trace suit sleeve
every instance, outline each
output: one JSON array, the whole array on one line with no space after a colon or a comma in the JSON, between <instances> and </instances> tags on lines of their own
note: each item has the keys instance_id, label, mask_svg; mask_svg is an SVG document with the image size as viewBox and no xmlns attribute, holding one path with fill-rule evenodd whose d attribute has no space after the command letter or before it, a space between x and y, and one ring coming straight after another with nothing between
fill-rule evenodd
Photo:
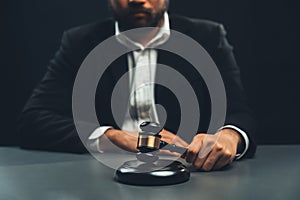
<instances>
[{"instance_id":1,"label":"suit sleeve","mask_svg":"<svg viewBox=\"0 0 300 200\"><path fill-rule=\"evenodd\" d=\"M76 74L76 69L81 62L75 60L79 57L74 50L77 48L72 47L72 43L69 38L68 33L64 33L62 40L61 47L49 64L46 74L39 84L34 90L18 120L17 127L20 140L20 145L22 148L37 149L68 152L85 153L86 149L83 144L90 133L88 133L80 139L75 127L72 116L72 93L73 85ZM92 126L91 130L95 129L97 126Z\"/></svg>"},{"instance_id":2,"label":"suit sleeve","mask_svg":"<svg viewBox=\"0 0 300 200\"><path fill-rule=\"evenodd\" d=\"M226 116L225 125L233 125L241 129L246 132L249 139L249 147L244 157L253 157L255 153L256 149L256 144L254 140L256 129L256 121L253 113L247 104L246 95L243 88L240 76L240 70L236 62L233 52L233 48L228 42L226 38L226 31L222 25L217 25L216 30L217 39L216 44L217 48L213 51L212 56L215 62L219 69L224 82L226 92L227 100L227 111Z\"/></svg>"}]
</instances>

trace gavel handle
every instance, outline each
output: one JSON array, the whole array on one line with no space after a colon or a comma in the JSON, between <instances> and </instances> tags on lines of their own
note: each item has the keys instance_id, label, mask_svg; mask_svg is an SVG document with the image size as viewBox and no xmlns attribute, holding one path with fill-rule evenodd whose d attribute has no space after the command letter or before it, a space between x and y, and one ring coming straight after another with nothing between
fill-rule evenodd
<instances>
[{"instance_id":1,"label":"gavel handle","mask_svg":"<svg viewBox=\"0 0 300 200\"><path fill-rule=\"evenodd\" d=\"M160 142L160 146L159 150L160 149L164 148L164 150L168 150L172 152L176 152L182 154L182 155L186 154L187 148L177 146L174 144L168 144L168 143L161 140Z\"/></svg>"}]
</instances>

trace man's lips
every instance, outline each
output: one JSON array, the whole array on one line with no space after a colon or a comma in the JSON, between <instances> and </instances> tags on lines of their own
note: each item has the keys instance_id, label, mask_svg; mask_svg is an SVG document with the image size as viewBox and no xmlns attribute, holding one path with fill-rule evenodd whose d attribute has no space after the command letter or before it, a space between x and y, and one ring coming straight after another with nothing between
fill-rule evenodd
<instances>
[{"instance_id":1,"label":"man's lips","mask_svg":"<svg viewBox=\"0 0 300 200\"><path fill-rule=\"evenodd\" d=\"M138 17L143 17L147 15L150 15L150 12L146 10L132 10L129 12L129 16L130 15Z\"/></svg>"},{"instance_id":2,"label":"man's lips","mask_svg":"<svg viewBox=\"0 0 300 200\"><path fill-rule=\"evenodd\" d=\"M144 12L136 12L132 14L133 16L138 17L144 17L148 14Z\"/></svg>"}]
</instances>

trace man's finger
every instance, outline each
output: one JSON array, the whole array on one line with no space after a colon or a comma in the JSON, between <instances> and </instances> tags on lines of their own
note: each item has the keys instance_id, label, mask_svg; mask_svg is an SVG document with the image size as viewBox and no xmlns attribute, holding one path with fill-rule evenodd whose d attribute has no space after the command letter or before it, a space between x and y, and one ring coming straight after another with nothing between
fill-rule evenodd
<instances>
[{"instance_id":1,"label":"man's finger","mask_svg":"<svg viewBox=\"0 0 300 200\"><path fill-rule=\"evenodd\" d=\"M215 133L217 134L206 134L204 139L203 140L203 141L202 147L198 155L198 157L202 158L207 157L208 154L213 150L215 146L218 141L219 137L219 133Z\"/></svg>"},{"instance_id":2,"label":"man's finger","mask_svg":"<svg viewBox=\"0 0 300 200\"><path fill-rule=\"evenodd\" d=\"M200 135L196 135L193 140L191 144L188 146L188 150L186 152L186 161L190 163L193 163L198 156L198 154L201 148L204 136L199 134Z\"/></svg>"},{"instance_id":3,"label":"man's finger","mask_svg":"<svg viewBox=\"0 0 300 200\"><path fill-rule=\"evenodd\" d=\"M218 160L213 168L215 170L216 170L220 169L229 164L232 163L233 159L234 161L235 155L233 155L230 151L226 150L226 152L225 150L221 158Z\"/></svg>"},{"instance_id":4,"label":"man's finger","mask_svg":"<svg viewBox=\"0 0 300 200\"><path fill-rule=\"evenodd\" d=\"M215 165L223 155L223 146L218 144L215 145L215 146L204 162L201 168L205 171L209 171L212 170Z\"/></svg>"},{"instance_id":5,"label":"man's finger","mask_svg":"<svg viewBox=\"0 0 300 200\"><path fill-rule=\"evenodd\" d=\"M200 157L198 156L193 163L193 166L197 169L202 168L202 166L207 158L208 158L209 154L208 155L204 157Z\"/></svg>"},{"instance_id":6,"label":"man's finger","mask_svg":"<svg viewBox=\"0 0 300 200\"><path fill-rule=\"evenodd\" d=\"M168 150L162 150L164 149L161 150L160 149L158 153L162 155L168 155L178 157L182 156L181 155L181 154L176 152L172 152Z\"/></svg>"},{"instance_id":7,"label":"man's finger","mask_svg":"<svg viewBox=\"0 0 300 200\"><path fill-rule=\"evenodd\" d=\"M186 148L188 147L188 143L178 136L176 136L173 142L175 145Z\"/></svg>"}]
</instances>

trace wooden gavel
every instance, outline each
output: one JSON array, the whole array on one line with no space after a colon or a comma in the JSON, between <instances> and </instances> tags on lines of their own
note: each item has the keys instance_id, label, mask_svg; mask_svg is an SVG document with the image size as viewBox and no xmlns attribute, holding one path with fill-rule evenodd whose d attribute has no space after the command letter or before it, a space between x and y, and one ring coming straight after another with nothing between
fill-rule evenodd
<instances>
[{"instance_id":1,"label":"wooden gavel","mask_svg":"<svg viewBox=\"0 0 300 200\"><path fill-rule=\"evenodd\" d=\"M187 149L182 147L177 146L174 144L170 144L160 139L163 137L159 134L163 129L160 125L160 124L153 122L144 122L140 124L140 126L141 131L139 133L137 145L137 149L139 150L139 153L137 153L137 159L143 162L154 162L158 159L157 152L157 151L161 149L168 150L172 152L176 152L181 154L185 153Z\"/></svg>"}]
</instances>

